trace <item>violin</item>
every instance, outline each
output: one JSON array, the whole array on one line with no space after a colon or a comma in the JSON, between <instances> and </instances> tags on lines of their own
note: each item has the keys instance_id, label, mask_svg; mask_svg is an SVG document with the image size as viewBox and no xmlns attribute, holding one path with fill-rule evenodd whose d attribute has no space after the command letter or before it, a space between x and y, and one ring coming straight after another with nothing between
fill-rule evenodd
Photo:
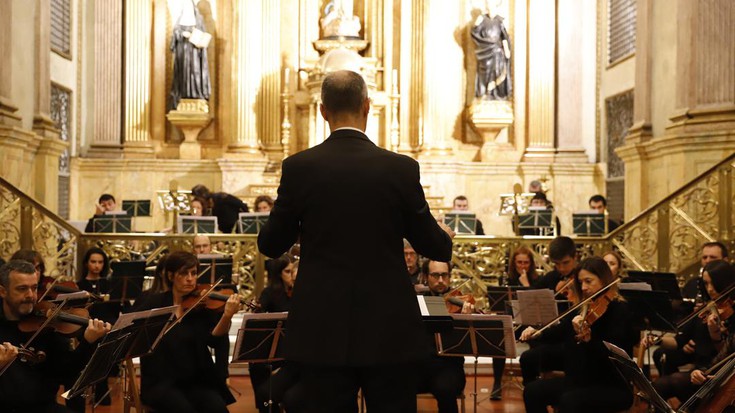
<instances>
[{"instance_id":1,"label":"violin","mask_svg":"<svg viewBox=\"0 0 735 413\"><path fill-rule=\"evenodd\" d=\"M44 277L44 280L41 285L41 294L38 300L39 302L45 300L56 300L59 294L66 294L82 292L82 291L86 292L88 297L96 301L100 301L103 299L98 295L79 289L76 283L72 281L59 281L58 278Z\"/></svg>"},{"instance_id":2,"label":"violin","mask_svg":"<svg viewBox=\"0 0 735 413\"><path fill-rule=\"evenodd\" d=\"M591 333L591 327L606 311L609 305L614 299L618 293L614 289L609 288L602 294L596 297L586 304L582 306L581 315L583 319L579 331L577 332L576 339L580 341Z\"/></svg>"},{"instance_id":3,"label":"violin","mask_svg":"<svg viewBox=\"0 0 735 413\"><path fill-rule=\"evenodd\" d=\"M70 308L64 311L59 311L49 322L48 315L58 309L55 305L46 301L37 303L32 314L21 319L18 325L18 329L25 333L35 332L42 328L48 327L63 335L73 335L79 331L82 327L88 326L90 318L87 310L83 308Z\"/></svg>"},{"instance_id":4,"label":"violin","mask_svg":"<svg viewBox=\"0 0 735 413\"><path fill-rule=\"evenodd\" d=\"M208 284L198 284L194 291L185 297L181 304L182 308L186 310L194 307L199 308L204 308L218 312L224 311L224 307L230 296L237 293L234 288L223 288L216 291L213 290L208 293L206 292L212 289L212 285ZM260 306L241 298L240 297L240 303L251 309L254 309Z\"/></svg>"},{"instance_id":5,"label":"violin","mask_svg":"<svg viewBox=\"0 0 735 413\"><path fill-rule=\"evenodd\" d=\"M705 306L707 309L699 314L700 319L705 323L707 319L710 315L714 315L716 317L718 325L721 325L723 322L728 320L735 312L733 308L733 302L732 298L728 298L721 301L711 301Z\"/></svg>"},{"instance_id":6,"label":"violin","mask_svg":"<svg viewBox=\"0 0 735 413\"><path fill-rule=\"evenodd\" d=\"M469 303L475 306L475 299L473 295L469 294L462 294L459 289L455 289L444 296L447 309L450 314L457 314L461 313L465 303ZM473 313L485 314L482 311L475 309Z\"/></svg>"}]
</instances>

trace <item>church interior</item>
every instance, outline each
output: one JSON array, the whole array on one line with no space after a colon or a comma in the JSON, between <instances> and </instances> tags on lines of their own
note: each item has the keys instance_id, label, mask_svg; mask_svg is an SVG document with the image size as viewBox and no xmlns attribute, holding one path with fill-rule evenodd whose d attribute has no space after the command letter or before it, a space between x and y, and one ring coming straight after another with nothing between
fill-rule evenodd
<instances>
[{"instance_id":1,"label":"church interior","mask_svg":"<svg viewBox=\"0 0 735 413\"><path fill-rule=\"evenodd\" d=\"M489 291L507 281L511 254L522 246L532 251L539 274L553 269L548 247L556 235L571 236L581 258L616 250L626 271L673 274L680 287L698 274L702 246L718 240L735 255L735 1L721 0L0 0L0 97L0 258L7 262L21 248L40 252L48 278L75 281L90 248L101 248L113 262L142 262L141 289L149 288L158 259L173 250L195 251L195 236L208 233L212 254L227 257L229 278L244 299L256 299L268 284L267 258L257 250L260 199L276 199L283 159L323 143L331 133L320 113L322 80L331 72L350 69L365 78L371 103L366 133L376 146L418 160L427 202L435 216L456 229L450 286L474 297L476 307L492 307ZM229 194L251 208L223 233L223 220L192 220L198 185L211 194ZM472 379L479 376L484 391L491 386L491 357L480 357L479 370L468 355L463 406L472 407ZM507 385L502 402L480 401L479 411L523 412L520 386ZM230 376L247 401L236 411L255 412L247 368L232 364ZM119 213L98 221L102 194L112 194ZM129 402L115 385L113 406L99 411L121 411ZM595 219L590 197L603 195L605 214ZM519 367L510 361L505 381L516 384ZM419 400L419 412L437 412L433 400ZM534 195L544 194L543 208L534 207ZM230 331L233 346L238 334L239 318ZM465 201L463 209L456 206L458 195Z\"/></svg>"}]
</instances>

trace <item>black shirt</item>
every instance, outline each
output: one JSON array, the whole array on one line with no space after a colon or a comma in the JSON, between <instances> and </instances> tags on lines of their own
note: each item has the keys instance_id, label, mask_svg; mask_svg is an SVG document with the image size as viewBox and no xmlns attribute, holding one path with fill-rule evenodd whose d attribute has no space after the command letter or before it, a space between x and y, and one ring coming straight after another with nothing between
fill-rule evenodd
<instances>
[{"instance_id":1,"label":"black shirt","mask_svg":"<svg viewBox=\"0 0 735 413\"><path fill-rule=\"evenodd\" d=\"M212 215L217 217L219 230L223 233L232 233L233 229L237 223L239 212L249 212L248 205L238 198L230 194L222 192L212 194L212 200L213 204L212 211Z\"/></svg>"}]
</instances>

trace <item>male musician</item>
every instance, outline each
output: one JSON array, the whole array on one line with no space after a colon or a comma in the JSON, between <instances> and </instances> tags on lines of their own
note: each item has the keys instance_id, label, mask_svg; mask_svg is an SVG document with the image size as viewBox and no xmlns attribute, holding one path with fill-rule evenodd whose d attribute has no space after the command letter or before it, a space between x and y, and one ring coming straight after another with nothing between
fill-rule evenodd
<instances>
[{"instance_id":1,"label":"male musician","mask_svg":"<svg viewBox=\"0 0 735 413\"><path fill-rule=\"evenodd\" d=\"M23 333L19 328L19 322L30 316L37 301L37 281L33 264L19 260L11 260L0 268L0 298L2 298L2 311L0 317L0 370L7 368L0 377L0 404L4 413L27 412L35 413L58 412L70 412L65 407L56 403L56 394L65 376L72 370L79 371L93 351L91 345L106 334L111 328L110 324L96 319L90 320L79 346L73 352L69 348L69 339L50 331L44 331L26 347L45 352L45 360L35 365L19 357L18 347L27 343L33 333Z\"/></svg>"},{"instance_id":2,"label":"male musician","mask_svg":"<svg viewBox=\"0 0 735 413\"><path fill-rule=\"evenodd\" d=\"M575 242L570 238L563 235L552 240L549 246L549 255L555 269L533 283L532 288L546 288L554 290L563 288L571 292L571 284L573 271L577 265L577 252ZM563 349L560 342L547 339L538 339L530 342L531 348L521 354L520 363L524 385L536 380L542 371L563 370Z\"/></svg>"},{"instance_id":3,"label":"male musician","mask_svg":"<svg viewBox=\"0 0 735 413\"><path fill-rule=\"evenodd\" d=\"M107 212L116 210L116 201L113 195L109 194L103 194L99 197L97 205L95 203L95 212L93 217L89 219L87 224L85 228L85 232L94 232L94 226L93 221L96 217L104 215Z\"/></svg>"},{"instance_id":4,"label":"male musician","mask_svg":"<svg viewBox=\"0 0 735 413\"><path fill-rule=\"evenodd\" d=\"M192 241L193 252L195 255L204 254L211 254L211 241L207 235L195 235Z\"/></svg>"},{"instance_id":5,"label":"male musician","mask_svg":"<svg viewBox=\"0 0 735 413\"><path fill-rule=\"evenodd\" d=\"M460 195L455 197L453 201L453 210L460 211L469 211L469 204L468 199L465 195ZM481 236L485 235L484 229L481 221L477 218L476 223L475 235L479 235Z\"/></svg>"},{"instance_id":6,"label":"male musician","mask_svg":"<svg viewBox=\"0 0 735 413\"><path fill-rule=\"evenodd\" d=\"M599 194L594 195L589 199L588 204L591 210L593 210L600 214L604 214L606 210L607 205L607 201L605 197ZM617 222L608 218L607 220L608 224L608 233L618 228L620 224Z\"/></svg>"},{"instance_id":7,"label":"male musician","mask_svg":"<svg viewBox=\"0 0 735 413\"><path fill-rule=\"evenodd\" d=\"M381 412L416 412L417 363L427 356L421 316L402 253L402 239L406 238L420 255L446 262L451 258L451 229L434 221L419 181L419 164L410 158L378 148L365 134L370 107L365 81L357 72L335 71L326 75L322 85L320 112L330 126L331 134L322 144L291 156L283 161L281 180L274 208L258 239L259 250L271 257L278 257L301 238L300 272L294 287L285 346L287 359L300 363L309 412L335 412L356 411L357 390L362 387L368 409Z\"/></svg>"},{"instance_id":8,"label":"male musician","mask_svg":"<svg viewBox=\"0 0 735 413\"><path fill-rule=\"evenodd\" d=\"M408 273L412 283L415 285L421 283L421 269L419 266L419 259L418 255L408 240L404 239L403 241L404 249L404 256L406 263Z\"/></svg>"},{"instance_id":9,"label":"male musician","mask_svg":"<svg viewBox=\"0 0 735 413\"><path fill-rule=\"evenodd\" d=\"M464 389L466 382L464 371L464 357L441 357L436 354L436 347L434 343L433 334L428 341L432 356L423 363L420 370L421 374L417 393L431 393L436 399L439 413L453 413L458 412L457 403L457 397ZM426 295L441 296L448 292L451 269L450 263L430 260L426 260L423 264L421 269L423 274L428 280L429 291ZM474 306L466 301L460 312L464 314L473 313Z\"/></svg>"}]
</instances>

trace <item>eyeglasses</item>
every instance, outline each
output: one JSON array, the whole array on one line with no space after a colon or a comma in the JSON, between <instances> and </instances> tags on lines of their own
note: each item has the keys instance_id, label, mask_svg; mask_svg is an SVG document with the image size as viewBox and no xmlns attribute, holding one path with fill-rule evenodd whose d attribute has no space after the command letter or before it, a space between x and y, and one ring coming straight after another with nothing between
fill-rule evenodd
<instances>
[{"instance_id":1,"label":"eyeglasses","mask_svg":"<svg viewBox=\"0 0 735 413\"><path fill-rule=\"evenodd\" d=\"M433 273L429 273L429 275L430 277L439 279L440 278L444 278L448 279L450 278L450 274L447 272L431 272Z\"/></svg>"}]
</instances>

